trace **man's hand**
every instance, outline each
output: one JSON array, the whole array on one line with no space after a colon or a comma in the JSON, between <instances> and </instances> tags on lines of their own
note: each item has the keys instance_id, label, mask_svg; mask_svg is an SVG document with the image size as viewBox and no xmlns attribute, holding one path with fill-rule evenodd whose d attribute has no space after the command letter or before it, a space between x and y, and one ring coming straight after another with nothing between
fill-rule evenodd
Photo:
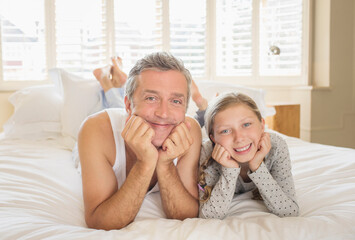
<instances>
[{"instance_id":1,"label":"man's hand","mask_svg":"<svg viewBox=\"0 0 355 240\"><path fill-rule=\"evenodd\" d=\"M174 128L170 134L164 142L163 141L162 147L159 151L159 157L158 164L161 165L167 165L172 162L175 158L179 157L186 153L193 143L193 140L191 135L189 131L188 125L183 122L182 122Z\"/></svg>"},{"instance_id":2,"label":"man's hand","mask_svg":"<svg viewBox=\"0 0 355 240\"><path fill-rule=\"evenodd\" d=\"M125 127L121 134L123 138L127 144L136 155L137 161L141 161L146 162L150 164L155 163L158 159L158 152L154 145L151 142L155 134L154 130L140 117L133 114L126 123Z\"/></svg>"},{"instance_id":3,"label":"man's hand","mask_svg":"<svg viewBox=\"0 0 355 240\"><path fill-rule=\"evenodd\" d=\"M220 164L225 167L230 168L239 168L239 165L237 161L233 159L227 150L221 145L217 143L216 144L212 153L212 158Z\"/></svg>"},{"instance_id":4,"label":"man's hand","mask_svg":"<svg viewBox=\"0 0 355 240\"><path fill-rule=\"evenodd\" d=\"M267 153L270 151L271 147L271 143L270 136L269 134L264 132L262 135L258 145L258 149L253 159L249 161L249 169L254 172L255 171L257 170L264 159Z\"/></svg>"}]
</instances>

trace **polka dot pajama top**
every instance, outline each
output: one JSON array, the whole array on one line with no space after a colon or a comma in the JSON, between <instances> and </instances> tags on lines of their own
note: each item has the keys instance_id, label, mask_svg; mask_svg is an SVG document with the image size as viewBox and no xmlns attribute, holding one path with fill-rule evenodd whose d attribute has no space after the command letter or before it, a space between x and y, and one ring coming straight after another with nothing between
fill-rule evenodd
<instances>
[{"instance_id":1,"label":"polka dot pajama top","mask_svg":"<svg viewBox=\"0 0 355 240\"><path fill-rule=\"evenodd\" d=\"M266 206L270 212L280 217L294 216L298 216L299 208L296 200L295 189L291 169L291 163L288 148L284 139L275 133L270 133L271 143L272 147L259 167L255 172L248 171L247 175L252 180L245 183L240 175L240 168L226 168L215 161L204 171L207 173L205 179L207 185L213 187L211 197L204 203L200 203L200 207L199 216L203 218L214 218L223 219L227 214L231 204L234 194L239 194L257 189L259 192ZM211 155L213 149L211 141L209 140L203 143L201 151L200 164L205 161L207 157ZM200 190L200 198L205 193Z\"/></svg>"}]
</instances>

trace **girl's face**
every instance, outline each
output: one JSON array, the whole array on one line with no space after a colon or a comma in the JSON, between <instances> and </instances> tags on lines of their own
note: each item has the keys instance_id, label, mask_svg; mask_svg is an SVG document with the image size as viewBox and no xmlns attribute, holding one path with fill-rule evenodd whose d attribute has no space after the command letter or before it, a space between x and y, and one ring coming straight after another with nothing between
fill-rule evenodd
<instances>
[{"instance_id":1,"label":"girl's face","mask_svg":"<svg viewBox=\"0 0 355 240\"><path fill-rule=\"evenodd\" d=\"M264 131L264 118L261 123L255 114L246 104L235 104L216 114L214 124L212 127L213 131L210 137L214 142L223 146L230 154L233 159L240 163L245 163L253 159L259 147L259 142Z\"/></svg>"}]
</instances>

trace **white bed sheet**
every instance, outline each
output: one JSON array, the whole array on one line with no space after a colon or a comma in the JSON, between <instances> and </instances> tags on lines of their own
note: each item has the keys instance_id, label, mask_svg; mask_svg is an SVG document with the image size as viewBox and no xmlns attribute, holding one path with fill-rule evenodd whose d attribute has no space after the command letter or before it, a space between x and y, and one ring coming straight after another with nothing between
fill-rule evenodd
<instances>
[{"instance_id":1,"label":"white bed sheet","mask_svg":"<svg viewBox=\"0 0 355 240\"><path fill-rule=\"evenodd\" d=\"M187 239L323 239L355 239L355 149L342 148L308 143L295 138L285 137L289 146L298 201L300 208L300 217L280 218L267 212L262 202L249 199L251 194L247 193L235 198L228 217L224 220L188 219L182 221L165 219L158 192L147 196L135 221L124 229L107 231L90 229L85 225L81 182L81 178L74 166L71 156L71 151L66 149L60 139L34 142L22 140L12 140L0 137L0 239Z\"/></svg>"}]
</instances>

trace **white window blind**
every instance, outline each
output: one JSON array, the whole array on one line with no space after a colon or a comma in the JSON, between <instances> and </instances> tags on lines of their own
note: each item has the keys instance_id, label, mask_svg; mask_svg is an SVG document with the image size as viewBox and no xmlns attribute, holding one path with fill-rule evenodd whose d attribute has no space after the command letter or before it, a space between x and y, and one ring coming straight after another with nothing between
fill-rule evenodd
<instances>
[{"instance_id":1,"label":"white window blind","mask_svg":"<svg viewBox=\"0 0 355 240\"><path fill-rule=\"evenodd\" d=\"M107 64L107 60L106 56L108 51L107 47L106 32L106 15L104 1L100 0L74 0L55 0L55 25L56 33L55 37L56 41L56 63L57 67L66 69L68 71L88 78L93 76L92 73L93 69Z\"/></svg>"},{"instance_id":2,"label":"white window blind","mask_svg":"<svg viewBox=\"0 0 355 240\"><path fill-rule=\"evenodd\" d=\"M182 59L187 68L188 68L193 76L198 77L202 77L206 75L206 37L207 39L206 30L206 0L196 0L192 1L188 0L170 0L169 10L170 24L170 51L176 56Z\"/></svg>"},{"instance_id":3,"label":"white window blind","mask_svg":"<svg viewBox=\"0 0 355 240\"><path fill-rule=\"evenodd\" d=\"M248 0L218 0L216 8L217 9L216 18L216 43L217 75L222 76L230 76L234 75L239 76L252 74L253 40L253 34L252 30L253 24L252 20L253 6L252 1Z\"/></svg>"},{"instance_id":4,"label":"white window blind","mask_svg":"<svg viewBox=\"0 0 355 240\"><path fill-rule=\"evenodd\" d=\"M47 79L47 70L52 67L58 67L85 77L92 78L92 69L110 64L110 56L120 56L123 60L123 70L128 73L137 60L154 51L169 51L182 60L195 78L236 82L243 84L297 84L305 84L306 69L308 58L306 39L308 19L307 0L177 0L61 0L0 0L0 87L8 83L39 81Z\"/></svg>"},{"instance_id":5,"label":"white window blind","mask_svg":"<svg viewBox=\"0 0 355 240\"><path fill-rule=\"evenodd\" d=\"M302 68L303 21L302 14L303 0L297 0L217 0L216 35L216 44L217 76L251 76L255 78L260 79L265 76L300 76Z\"/></svg>"},{"instance_id":6,"label":"white window blind","mask_svg":"<svg viewBox=\"0 0 355 240\"><path fill-rule=\"evenodd\" d=\"M131 1L123 0L115 0L114 4L115 34L115 54L123 59L123 65L124 71L128 72L137 60L149 53L163 50L163 35L162 0L129 0Z\"/></svg>"},{"instance_id":7,"label":"white window blind","mask_svg":"<svg viewBox=\"0 0 355 240\"><path fill-rule=\"evenodd\" d=\"M284 75L289 76L301 74L302 62L302 0L264 0L260 2L260 46L259 50L260 62L260 75L269 75L273 76L278 75Z\"/></svg>"},{"instance_id":8,"label":"white window blind","mask_svg":"<svg viewBox=\"0 0 355 240\"><path fill-rule=\"evenodd\" d=\"M1 55L2 71L2 75L0 77L4 82L8 82L16 80L26 81L27 80L43 80L46 78L45 37L44 27L45 23L44 12L44 0L0 0L0 27Z\"/></svg>"}]
</instances>

